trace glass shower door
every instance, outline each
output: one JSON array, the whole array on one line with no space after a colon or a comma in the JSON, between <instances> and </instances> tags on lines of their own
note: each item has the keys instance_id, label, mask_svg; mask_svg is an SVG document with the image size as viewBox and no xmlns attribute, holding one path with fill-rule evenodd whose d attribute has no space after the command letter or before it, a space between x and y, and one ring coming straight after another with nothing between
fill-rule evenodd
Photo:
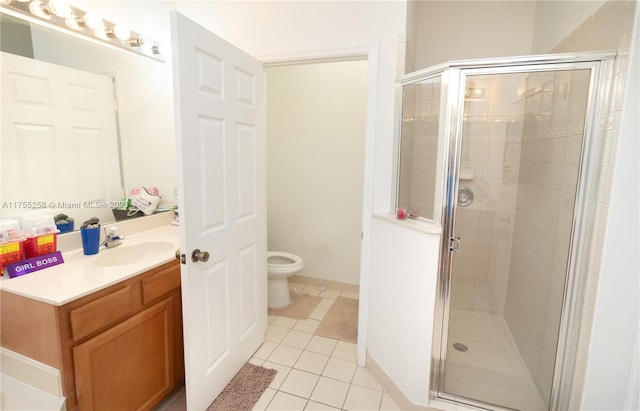
<instances>
[{"instance_id":1,"label":"glass shower door","mask_svg":"<svg viewBox=\"0 0 640 411\"><path fill-rule=\"evenodd\" d=\"M399 174L397 192L397 207L405 209L411 215L428 220L438 220L441 214L436 205L441 200L438 196L438 180L441 176L438 171L440 111L442 88L442 82L440 74L422 80L404 85L402 93L402 123L400 139Z\"/></svg>"},{"instance_id":2,"label":"glass shower door","mask_svg":"<svg viewBox=\"0 0 640 411\"><path fill-rule=\"evenodd\" d=\"M450 253L448 324L444 349L443 395L449 394L473 404L487 404L506 408L528 410L549 410L565 287L568 271L585 131L588 114L592 71L589 66L564 66L557 68L533 68L529 72L520 67L501 69L462 69L457 121L459 130L453 143L457 174L452 189L456 203L448 206L451 238L459 238L459 251Z\"/></svg>"}]
</instances>

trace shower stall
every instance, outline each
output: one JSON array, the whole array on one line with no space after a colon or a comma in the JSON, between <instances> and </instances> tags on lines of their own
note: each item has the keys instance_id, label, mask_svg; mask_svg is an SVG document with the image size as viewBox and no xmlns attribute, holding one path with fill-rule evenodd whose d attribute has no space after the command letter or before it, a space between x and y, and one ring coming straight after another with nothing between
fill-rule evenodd
<instances>
[{"instance_id":1,"label":"shower stall","mask_svg":"<svg viewBox=\"0 0 640 411\"><path fill-rule=\"evenodd\" d=\"M595 136L602 113L606 111L610 67L615 54L605 52L452 62L406 75L398 81L398 93L402 108L398 154L397 207L406 209L412 216L443 228L432 360L432 397L490 409L548 410L566 408L572 375L585 259L590 220L589 199L597 188L596 161L601 147Z\"/></svg>"}]
</instances>

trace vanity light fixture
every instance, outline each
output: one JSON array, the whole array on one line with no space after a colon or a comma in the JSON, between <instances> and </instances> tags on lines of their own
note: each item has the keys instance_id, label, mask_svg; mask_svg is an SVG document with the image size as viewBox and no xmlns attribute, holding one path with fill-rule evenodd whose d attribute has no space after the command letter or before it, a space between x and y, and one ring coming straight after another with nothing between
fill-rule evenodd
<instances>
[{"instance_id":1,"label":"vanity light fixture","mask_svg":"<svg viewBox=\"0 0 640 411\"><path fill-rule=\"evenodd\" d=\"M65 18L71 15L71 7L67 0L33 0L29 5L29 11L36 16L47 20L51 19L54 15L63 18Z\"/></svg>"},{"instance_id":2,"label":"vanity light fixture","mask_svg":"<svg viewBox=\"0 0 640 411\"><path fill-rule=\"evenodd\" d=\"M53 14L46 9L45 8L43 2L38 0L33 0L29 5L29 11L34 15L40 18L48 20L52 18Z\"/></svg>"},{"instance_id":3,"label":"vanity light fixture","mask_svg":"<svg viewBox=\"0 0 640 411\"><path fill-rule=\"evenodd\" d=\"M92 41L122 50L164 61L166 60L161 50L161 45L157 42L131 30L127 27L104 19L94 12L82 10L71 5L68 0L0 0L0 12L54 29L86 38Z\"/></svg>"},{"instance_id":4,"label":"vanity light fixture","mask_svg":"<svg viewBox=\"0 0 640 411\"><path fill-rule=\"evenodd\" d=\"M70 16L72 12L71 6L67 0L49 0L48 5L47 5L50 12L59 17L64 18Z\"/></svg>"},{"instance_id":5,"label":"vanity light fixture","mask_svg":"<svg viewBox=\"0 0 640 411\"><path fill-rule=\"evenodd\" d=\"M131 30L127 27L123 25L117 23L113 29L113 33L115 37L123 41L127 41L130 39L131 35Z\"/></svg>"},{"instance_id":6,"label":"vanity light fixture","mask_svg":"<svg viewBox=\"0 0 640 411\"><path fill-rule=\"evenodd\" d=\"M102 18L96 14L92 12L86 12L83 17L83 21L86 26L87 27L94 30L97 30L103 27L104 27L104 22Z\"/></svg>"},{"instance_id":7,"label":"vanity light fixture","mask_svg":"<svg viewBox=\"0 0 640 411\"><path fill-rule=\"evenodd\" d=\"M67 27L77 31L81 31L82 30L86 27L86 23L85 23L83 18L70 14L65 20L65 24Z\"/></svg>"},{"instance_id":8,"label":"vanity light fixture","mask_svg":"<svg viewBox=\"0 0 640 411\"><path fill-rule=\"evenodd\" d=\"M130 37L128 41L130 46L133 47L139 48L144 47L145 43L145 38L141 36L137 36L139 37Z\"/></svg>"},{"instance_id":9,"label":"vanity light fixture","mask_svg":"<svg viewBox=\"0 0 640 411\"><path fill-rule=\"evenodd\" d=\"M99 26L94 29L94 36L105 41L109 41L115 36L109 36L107 33L108 30L111 34L111 29L108 29L102 26Z\"/></svg>"}]
</instances>

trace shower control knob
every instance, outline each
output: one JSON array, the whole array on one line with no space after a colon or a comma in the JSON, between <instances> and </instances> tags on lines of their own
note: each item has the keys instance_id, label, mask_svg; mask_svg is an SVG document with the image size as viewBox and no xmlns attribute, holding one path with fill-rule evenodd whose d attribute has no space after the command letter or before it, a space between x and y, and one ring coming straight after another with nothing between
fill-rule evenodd
<instances>
[{"instance_id":1,"label":"shower control knob","mask_svg":"<svg viewBox=\"0 0 640 411\"><path fill-rule=\"evenodd\" d=\"M199 249L195 249L192 253L191 258L193 262L199 262L199 261L203 262L207 262L209 258L209 253L205 251L200 251Z\"/></svg>"}]
</instances>

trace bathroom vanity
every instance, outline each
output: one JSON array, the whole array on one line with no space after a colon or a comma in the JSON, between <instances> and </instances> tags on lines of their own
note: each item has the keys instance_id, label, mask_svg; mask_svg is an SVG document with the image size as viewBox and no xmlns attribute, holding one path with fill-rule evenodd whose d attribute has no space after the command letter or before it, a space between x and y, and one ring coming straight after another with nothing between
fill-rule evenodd
<instances>
[{"instance_id":1,"label":"bathroom vanity","mask_svg":"<svg viewBox=\"0 0 640 411\"><path fill-rule=\"evenodd\" d=\"M179 263L168 250L177 244L177 228L163 227L127 239L130 243L94 256L84 256L80 250L64 254L65 264L13 279L3 279L0 294L2 327L1 342L3 347L59 370L67 410L120 409L151 410L184 381L182 316ZM158 244L163 244L161 252L154 250ZM142 250L146 248L152 250L145 254Z\"/></svg>"}]
</instances>

